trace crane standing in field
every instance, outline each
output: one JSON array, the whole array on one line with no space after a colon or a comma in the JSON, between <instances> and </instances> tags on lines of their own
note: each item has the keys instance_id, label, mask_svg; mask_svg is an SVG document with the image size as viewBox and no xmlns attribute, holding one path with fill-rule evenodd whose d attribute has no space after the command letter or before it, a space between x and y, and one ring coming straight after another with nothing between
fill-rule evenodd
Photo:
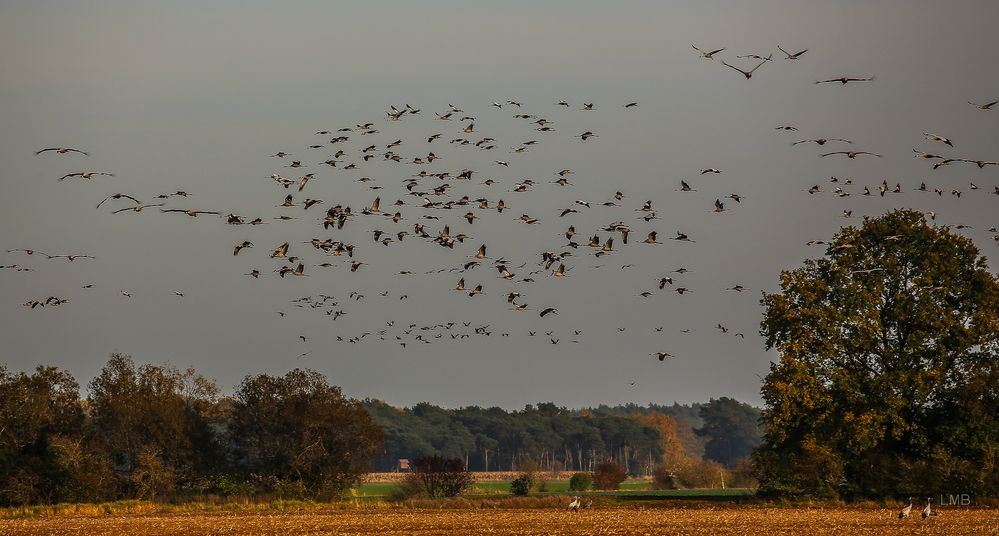
<instances>
[{"instance_id":1,"label":"crane standing in field","mask_svg":"<svg viewBox=\"0 0 999 536\"><path fill-rule=\"evenodd\" d=\"M931 503L931 498L927 496L927 503L925 507L921 513L921 518L925 520L926 519L931 516L939 516L939 511L932 510Z\"/></svg>"},{"instance_id":2,"label":"crane standing in field","mask_svg":"<svg viewBox=\"0 0 999 536\"><path fill-rule=\"evenodd\" d=\"M908 505L902 508L898 515L898 519L905 519L909 517L913 507L912 498L910 496Z\"/></svg>"}]
</instances>

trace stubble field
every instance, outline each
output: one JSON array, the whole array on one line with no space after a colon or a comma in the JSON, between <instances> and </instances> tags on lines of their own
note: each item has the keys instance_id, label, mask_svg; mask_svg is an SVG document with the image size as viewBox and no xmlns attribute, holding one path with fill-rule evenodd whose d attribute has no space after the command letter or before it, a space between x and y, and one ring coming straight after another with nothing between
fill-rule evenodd
<instances>
[{"instance_id":1,"label":"stubble field","mask_svg":"<svg viewBox=\"0 0 999 536\"><path fill-rule=\"evenodd\" d=\"M52 518L0 520L0 535L111 535L140 534L144 536L253 534L290 536L323 534L400 536L445 534L454 536L470 534L511 535L669 535L673 534L696 535L820 535L999 534L999 511L992 509L957 508L944 511L940 517L922 521L917 514L913 519L899 520L893 510L873 508L785 508L734 506L690 508L617 506L573 512L549 509L369 509L286 511L141 514L100 516L63 516Z\"/></svg>"}]
</instances>

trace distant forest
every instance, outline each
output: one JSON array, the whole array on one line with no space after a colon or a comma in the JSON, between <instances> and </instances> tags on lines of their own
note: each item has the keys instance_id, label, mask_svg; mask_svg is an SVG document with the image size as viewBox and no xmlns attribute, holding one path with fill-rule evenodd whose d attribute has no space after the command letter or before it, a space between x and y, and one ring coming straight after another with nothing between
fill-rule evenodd
<instances>
[{"instance_id":1,"label":"distant forest","mask_svg":"<svg viewBox=\"0 0 999 536\"><path fill-rule=\"evenodd\" d=\"M364 406L385 433L384 454L374 461L375 471L396 471L399 459L413 459L420 456L438 454L445 457L462 459L471 471L518 471L525 462L544 470L590 471L598 463L611 459L635 475L648 474L663 462L678 467L691 460L710 460L731 468L747 457L760 442L759 409L723 396L705 403L641 406L632 404L571 410L551 403L541 403L516 411L472 406L449 410L425 402L409 408L396 408L376 400L365 400Z\"/></svg>"}]
</instances>

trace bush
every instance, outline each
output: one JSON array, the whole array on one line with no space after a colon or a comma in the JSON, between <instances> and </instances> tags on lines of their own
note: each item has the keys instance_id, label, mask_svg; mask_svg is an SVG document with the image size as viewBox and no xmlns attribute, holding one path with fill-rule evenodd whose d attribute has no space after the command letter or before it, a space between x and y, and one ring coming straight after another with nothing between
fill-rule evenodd
<instances>
[{"instance_id":1,"label":"bush","mask_svg":"<svg viewBox=\"0 0 999 536\"><path fill-rule=\"evenodd\" d=\"M677 489L679 486L676 474L663 465L660 465L654 469L652 476L653 476L653 485L655 489L663 490L670 489Z\"/></svg>"},{"instance_id":2,"label":"bush","mask_svg":"<svg viewBox=\"0 0 999 536\"><path fill-rule=\"evenodd\" d=\"M587 491L593 487L593 474L586 472L579 472L574 474L573 474L569 481L569 491Z\"/></svg>"},{"instance_id":3,"label":"bush","mask_svg":"<svg viewBox=\"0 0 999 536\"><path fill-rule=\"evenodd\" d=\"M219 495L230 497L245 497L252 496L255 491L254 486L248 482L240 480L234 477L226 475L221 477L217 484L217 491Z\"/></svg>"},{"instance_id":4,"label":"bush","mask_svg":"<svg viewBox=\"0 0 999 536\"><path fill-rule=\"evenodd\" d=\"M786 457L771 449L761 448L754 452L753 458L756 468L756 475L760 483L760 495L766 497L782 497L824 499L839 499L845 480L844 464L835 451L830 447L820 445L812 439L807 439L802 442L801 451ZM873 465L868 471L873 471Z\"/></svg>"},{"instance_id":5,"label":"bush","mask_svg":"<svg viewBox=\"0 0 999 536\"><path fill-rule=\"evenodd\" d=\"M517 466L520 472L520 476L526 476L531 482L533 486L544 481L545 475L540 470L538 463L532 459L528 458L519 460Z\"/></svg>"},{"instance_id":6,"label":"bush","mask_svg":"<svg viewBox=\"0 0 999 536\"><path fill-rule=\"evenodd\" d=\"M750 459L744 459L737 461L734 467L729 471L726 479L726 483L729 487L740 488L755 488L759 486L759 483L755 476L756 468Z\"/></svg>"},{"instance_id":7,"label":"bush","mask_svg":"<svg viewBox=\"0 0 999 536\"><path fill-rule=\"evenodd\" d=\"M305 484L302 480L290 480L281 480L273 487L272 491L275 496L280 499L289 499L302 500L308 496L308 491Z\"/></svg>"},{"instance_id":8,"label":"bush","mask_svg":"<svg viewBox=\"0 0 999 536\"><path fill-rule=\"evenodd\" d=\"M676 475L680 485L687 488L716 488L721 487L723 473L724 469L721 464L713 461L705 460L697 460L681 468Z\"/></svg>"},{"instance_id":9,"label":"bush","mask_svg":"<svg viewBox=\"0 0 999 536\"><path fill-rule=\"evenodd\" d=\"M414 473L409 473L401 480L398 485L390 490L387 495L388 500L393 501L402 501L426 496L426 491L420 478Z\"/></svg>"},{"instance_id":10,"label":"bush","mask_svg":"<svg viewBox=\"0 0 999 536\"><path fill-rule=\"evenodd\" d=\"M617 490L622 482L626 479L626 472L624 468L612 462L608 461L602 463L597 466L594 472L594 482L597 489L604 490Z\"/></svg>"},{"instance_id":11,"label":"bush","mask_svg":"<svg viewBox=\"0 0 999 536\"><path fill-rule=\"evenodd\" d=\"M516 496L526 496L529 494L530 490L533 485L533 481L530 475L526 474L523 474L511 482L511 493Z\"/></svg>"},{"instance_id":12,"label":"bush","mask_svg":"<svg viewBox=\"0 0 999 536\"><path fill-rule=\"evenodd\" d=\"M137 465L130 476L136 491L137 498L151 500L161 499L170 495L174 492L177 480L173 468L163 463L159 453L148 447L140 451Z\"/></svg>"},{"instance_id":13,"label":"bush","mask_svg":"<svg viewBox=\"0 0 999 536\"><path fill-rule=\"evenodd\" d=\"M411 463L415 474L430 497L455 497L471 486L474 482L472 475L465 469L463 461L459 458L444 458L438 455L424 456L416 459Z\"/></svg>"}]
</instances>

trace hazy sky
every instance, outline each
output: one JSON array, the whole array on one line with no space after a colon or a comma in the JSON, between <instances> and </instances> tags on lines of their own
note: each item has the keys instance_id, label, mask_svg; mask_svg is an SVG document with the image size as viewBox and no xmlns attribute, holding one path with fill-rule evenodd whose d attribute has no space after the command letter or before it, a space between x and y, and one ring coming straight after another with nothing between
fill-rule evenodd
<instances>
[{"instance_id":1,"label":"hazy sky","mask_svg":"<svg viewBox=\"0 0 999 536\"><path fill-rule=\"evenodd\" d=\"M999 160L999 110L981 112L966 103L998 100L999 2L900 2L417 2L49 2L33 0L0 3L0 265L20 264L35 271L0 270L0 359L14 370L45 363L67 367L85 384L115 350L144 361L193 366L229 389L248 373L282 373L298 365L320 370L352 396L381 398L395 404L496 405L513 408L548 399L567 406L627 402L689 402L727 395L758 404L760 380L772 359L759 336L760 290L774 290L779 272L823 251L805 242L829 237L840 227L900 206L936 212L938 223L973 225L968 232L996 268L999 245L986 230L999 224L999 166L954 165L935 171L911 149L977 159ZM466 274L425 272L462 266L483 242L520 277L537 268L541 251L563 251L565 227L575 225L578 243L617 219L632 227L631 243L600 259L583 246L566 260L570 278L535 274L536 283L503 282L488 261ZM400 184L419 170L457 172L475 169L472 181L454 181L445 202L465 196L506 200L506 212L474 210L480 219L470 226L460 217L472 207L426 211ZM146 201L180 189L193 194L167 206L264 217L268 226L229 226L217 217L159 213L157 209L111 215L124 201L94 207L106 196L119 191ZM405 199L399 225L379 216L357 216L341 231L324 231L317 221L331 205L367 206L379 194L384 203ZM434 236L444 223L473 237L450 250L412 236L386 247L372 241L372 230L408 230L427 213L442 220L422 220ZM359 159L362 147L400 140L405 162L433 150L441 159L425 166ZM789 142L814 137L842 137L885 158L818 158L818 153L842 148ZM352 243L365 266L352 274L345 258L324 257L302 241L327 237ZM280 279L268 252L285 240L304 261L309 277ZM334 321L320 309L297 309L290 300L320 293L334 295L346 315ZM314 151L332 137L313 134L371 121L380 132ZM453 332L488 325L491 335L451 341L419 326L459 321ZM772 52L775 57L749 80L719 62L753 65L735 55ZM465 136L458 121L433 120L450 102L476 118L476 132ZM296 179L308 171L318 174L303 193L283 189L268 178L274 172ZM96 256L97 260L53 260L2 251L15 248ZM352 172L316 165L341 147L360 169ZM674 278L689 294L657 290L657 279L682 265L692 272ZM325 200L309 210L277 208L286 193ZM513 113L532 114L554 120L555 133L540 133ZM71 300L61 307L30 310L20 303L53 295ZM409 103L423 112L390 124L384 110ZM113 171L117 176L56 181L62 174L87 169ZM492 151L447 143L452 138L496 138ZM50 145L82 147L92 156L33 154ZM815 79L877 75L872 83L814 85ZM852 179L851 197L834 197L829 176ZM486 292L474 298L450 290L461 276ZM746 197L720 214L712 213L713 200L734 193ZM532 312L511 312L504 296L517 289ZM288 150L310 167L296 171L270 154ZM881 179L904 185L904 194L876 196ZM714 60L700 59L690 45L727 49ZM649 223L638 219L643 201L652 200L659 219ZM386 341L337 342L384 329ZM562 168L572 168L572 187L550 184ZM923 139L923 131L951 137L955 149ZM776 45L808 52L796 61L785 60ZM540 183L528 193L510 192L525 177ZM649 230L658 230L662 245L639 244ZM618 207L599 206L618 190L626 195ZM233 258L232 247L245 239L257 245ZM540 141L525 154L510 149L531 138ZM666 350L678 357L661 364L649 353ZM560 315L538 318L537 308L558 307ZM538 217L538 226L513 221L523 213ZM490 106L509 99L524 103L523 109ZM912 191L923 181L944 196ZM599 136L585 142L573 137L589 129ZM669 241L680 230L697 243ZM255 267L265 273L258 281L243 275ZM775 131L784 122L798 126L799 132ZM676 191L685 178L698 192ZM442 183L427 177L418 190ZM560 219L559 208L581 210ZM708 166L724 173L698 176ZM422 332L432 345L411 340Z\"/></svg>"}]
</instances>

